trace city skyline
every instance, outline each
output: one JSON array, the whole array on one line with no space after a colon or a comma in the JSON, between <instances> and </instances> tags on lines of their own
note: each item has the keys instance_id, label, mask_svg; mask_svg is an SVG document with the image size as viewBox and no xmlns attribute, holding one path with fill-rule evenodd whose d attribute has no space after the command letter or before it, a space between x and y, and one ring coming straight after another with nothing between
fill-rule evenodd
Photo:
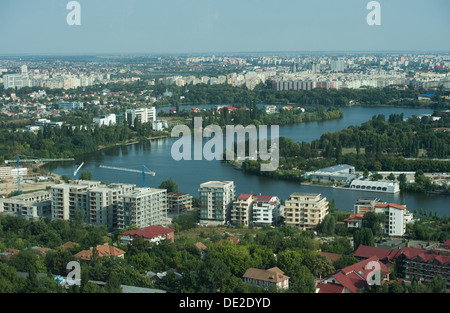
<instances>
[{"instance_id":1,"label":"city skyline","mask_svg":"<svg viewBox=\"0 0 450 313\"><path fill-rule=\"evenodd\" d=\"M381 25L370 26L367 22L368 11L367 4L371 1L350 0L338 3L330 0L312 1L282 1L252 0L241 2L231 0L224 3L202 0L185 1L175 0L163 2L135 0L131 1L91 1L79 0L81 25L68 25L67 18L70 11L66 6L71 1L26 1L18 2L8 1L0 4L0 24L3 29L3 39L6 44L0 46L0 55L25 55L30 54L53 55L106 54L195 54L200 53L337 52L398 52L449 51L450 45L444 38L450 27L450 21L445 17L450 8L450 2L441 0L423 1L416 0L412 1L400 0L395 2L380 0Z\"/></svg>"}]
</instances>

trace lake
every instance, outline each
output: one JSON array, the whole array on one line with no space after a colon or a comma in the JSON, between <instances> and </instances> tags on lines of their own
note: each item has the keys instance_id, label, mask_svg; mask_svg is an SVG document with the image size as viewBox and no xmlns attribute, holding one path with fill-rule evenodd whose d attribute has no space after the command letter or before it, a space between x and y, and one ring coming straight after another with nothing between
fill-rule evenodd
<instances>
[{"instance_id":1,"label":"lake","mask_svg":"<svg viewBox=\"0 0 450 313\"><path fill-rule=\"evenodd\" d=\"M155 172L157 176L146 176L146 186L158 187L162 181L172 178L178 185L181 192L189 193L194 196L198 196L198 188L201 183L212 180L229 180L234 181L236 188L236 195L243 193L249 193L267 195L274 195L286 200L293 192L307 192L320 193L329 200L334 200L336 208L340 210L353 210L353 206L358 198L367 197L377 197L384 201L405 205L411 211L423 209L429 211L436 211L439 216L449 216L449 196L402 193L392 194L334 189L329 187L301 185L295 182L276 180L246 174L218 161L174 161L171 155L171 146L178 138L164 138L142 143L118 146L102 150L83 157L75 162L51 163L46 166L52 172L73 177L74 166L84 161L84 165L81 171L90 171L93 175L93 180L112 182L132 183L141 186L142 182L142 174L104 169L98 165L106 165L141 170L143 165ZM376 115L383 114L387 117L391 114L399 114L403 113L405 118L415 114L419 115L432 113L433 109L423 109L380 107L344 107L344 119L304 123L279 127L280 136L291 138L295 141L311 141L319 138L325 132L335 132L346 128L351 125L359 125ZM199 107L213 107L204 105ZM184 106L188 109L193 106Z\"/></svg>"}]
</instances>

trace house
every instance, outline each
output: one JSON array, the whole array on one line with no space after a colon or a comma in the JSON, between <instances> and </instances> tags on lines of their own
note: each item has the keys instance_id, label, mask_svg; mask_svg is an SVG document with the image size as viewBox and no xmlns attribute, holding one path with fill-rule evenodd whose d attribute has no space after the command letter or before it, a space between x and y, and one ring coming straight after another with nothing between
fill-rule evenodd
<instances>
[{"instance_id":1,"label":"house","mask_svg":"<svg viewBox=\"0 0 450 313\"><path fill-rule=\"evenodd\" d=\"M360 245L353 255L359 259L366 260L375 255L383 264L396 263L396 268L399 269L397 274L406 280L410 281L414 278L420 281L427 282L431 281L435 275L440 274L447 281L447 285L450 285L450 277L444 274L450 272L450 252L444 249L440 250L436 249L432 249L414 248L407 246L400 248L391 249L372 247Z\"/></svg>"},{"instance_id":2,"label":"house","mask_svg":"<svg viewBox=\"0 0 450 313\"><path fill-rule=\"evenodd\" d=\"M6 256L4 257L7 259L9 259L11 256L20 252L20 250L14 249L7 249L0 253L0 255Z\"/></svg>"},{"instance_id":3,"label":"house","mask_svg":"<svg viewBox=\"0 0 450 313\"><path fill-rule=\"evenodd\" d=\"M448 239L444 242L443 247L445 249L450 249L450 239Z\"/></svg>"},{"instance_id":4,"label":"house","mask_svg":"<svg viewBox=\"0 0 450 313\"><path fill-rule=\"evenodd\" d=\"M196 242L194 245L198 250L199 251L202 258L203 258L206 252L207 248L204 244L200 242Z\"/></svg>"},{"instance_id":5,"label":"house","mask_svg":"<svg viewBox=\"0 0 450 313\"><path fill-rule=\"evenodd\" d=\"M227 240L231 242L231 243L236 245L240 242L239 238L231 237L227 237Z\"/></svg>"},{"instance_id":6,"label":"house","mask_svg":"<svg viewBox=\"0 0 450 313\"><path fill-rule=\"evenodd\" d=\"M276 285L280 289L289 289L289 281L290 277L286 276L283 271L276 267L266 270L254 268L248 268L243 277L244 282L252 285L258 287L268 288L272 285Z\"/></svg>"},{"instance_id":7,"label":"house","mask_svg":"<svg viewBox=\"0 0 450 313\"><path fill-rule=\"evenodd\" d=\"M83 250L74 255L75 258L80 259L86 261L91 261L93 258L93 249L96 249L98 253L98 257L109 257L113 258L117 257L123 259L126 252L113 246L108 245L110 244L104 243L106 244L95 246L97 247L92 247L88 250Z\"/></svg>"},{"instance_id":8,"label":"house","mask_svg":"<svg viewBox=\"0 0 450 313\"><path fill-rule=\"evenodd\" d=\"M358 214L353 214L348 217L349 218L344 219L344 223L347 228L362 228L362 223L364 214L362 213L356 213Z\"/></svg>"},{"instance_id":9,"label":"house","mask_svg":"<svg viewBox=\"0 0 450 313\"><path fill-rule=\"evenodd\" d=\"M389 271L385 264L379 261L378 257L374 256L349 266L341 270L327 278L316 282L316 293L356 293L364 290L366 287L375 283L383 284L384 282L389 281ZM379 282L373 282L374 277L377 278L378 268L381 272L379 278Z\"/></svg>"},{"instance_id":10,"label":"house","mask_svg":"<svg viewBox=\"0 0 450 313\"><path fill-rule=\"evenodd\" d=\"M61 248L66 249L70 249L75 248L73 247L77 245L77 243L70 241L67 242L60 246Z\"/></svg>"},{"instance_id":11,"label":"house","mask_svg":"<svg viewBox=\"0 0 450 313\"><path fill-rule=\"evenodd\" d=\"M121 240L122 240L122 244L127 244L131 243L134 239L138 238L142 238L146 241L158 243L163 240L168 239L172 244L174 241L174 234L175 230L161 226L156 225L152 225L147 227L135 230L131 230L123 232Z\"/></svg>"}]
</instances>

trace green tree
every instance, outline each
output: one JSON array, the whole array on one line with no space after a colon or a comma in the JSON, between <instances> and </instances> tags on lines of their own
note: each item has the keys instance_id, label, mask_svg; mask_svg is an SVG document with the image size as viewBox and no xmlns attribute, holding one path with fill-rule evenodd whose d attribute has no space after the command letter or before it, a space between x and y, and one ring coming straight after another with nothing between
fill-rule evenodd
<instances>
[{"instance_id":1,"label":"green tree","mask_svg":"<svg viewBox=\"0 0 450 313\"><path fill-rule=\"evenodd\" d=\"M83 180L92 180L93 175L92 174L90 171L83 171L82 173L81 171L80 178L78 179Z\"/></svg>"},{"instance_id":2,"label":"green tree","mask_svg":"<svg viewBox=\"0 0 450 313\"><path fill-rule=\"evenodd\" d=\"M169 179L164 181L160 184L159 188L163 189L167 189L167 192L174 192L178 193L179 192L179 188L177 184L171 179L173 178L169 178Z\"/></svg>"}]
</instances>

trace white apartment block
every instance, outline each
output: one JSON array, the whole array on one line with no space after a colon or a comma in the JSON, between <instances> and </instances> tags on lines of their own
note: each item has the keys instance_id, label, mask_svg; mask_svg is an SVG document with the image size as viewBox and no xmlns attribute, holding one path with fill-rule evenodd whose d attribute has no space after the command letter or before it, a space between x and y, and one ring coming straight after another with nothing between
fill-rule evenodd
<instances>
[{"instance_id":1,"label":"white apartment block","mask_svg":"<svg viewBox=\"0 0 450 313\"><path fill-rule=\"evenodd\" d=\"M117 209L117 229L123 229L129 226L134 226L142 228L152 225L167 225L167 189L147 188L135 188L132 192L119 196L119 205Z\"/></svg>"},{"instance_id":2,"label":"white apartment block","mask_svg":"<svg viewBox=\"0 0 450 313\"><path fill-rule=\"evenodd\" d=\"M140 121L142 123L153 123L156 119L156 108L154 107L150 107L148 108L132 109L126 110L125 115L126 120L130 119L132 125L134 126L136 119Z\"/></svg>"},{"instance_id":3,"label":"white apartment block","mask_svg":"<svg viewBox=\"0 0 450 313\"><path fill-rule=\"evenodd\" d=\"M253 204L253 214L252 219L253 223L257 224L270 225L275 224L281 220L282 214L282 208L280 203L280 199L276 196L263 196L259 195L255 197Z\"/></svg>"},{"instance_id":4,"label":"white apartment block","mask_svg":"<svg viewBox=\"0 0 450 313\"><path fill-rule=\"evenodd\" d=\"M312 229L322 222L328 212L328 202L326 197L321 197L321 194L311 193L293 193L288 200L286 200L284 209L285 213L286 225L303 229L303 230Z\"/></svg>"},{"instance_id":5,"label":"white apartment block","mask_svg":"<svg viewBox=\"0 0 450 313\"><path fill-rule=\"evenodd\" d=\"M406 231L406 224L412 220L412 215L406 208L406 206L404 206L392 203L379 203L375 204L374 213L384 213L386 217L385 221L384 230L384 234L391 236L403 236Z\"/></svg>"},{"instance_id":6,"label":"white apartment block","mask_svg":"<svg viewBox=\"0 0 450 313\"><path fill-rule=\"evenodd\" d=\"M233 181L211 181L200 184L199 190L200 210L200 224L210 224L217 225L224 224L230 220L229 216L235 196L235 187Z\"/></svg>"}]
</instances>

